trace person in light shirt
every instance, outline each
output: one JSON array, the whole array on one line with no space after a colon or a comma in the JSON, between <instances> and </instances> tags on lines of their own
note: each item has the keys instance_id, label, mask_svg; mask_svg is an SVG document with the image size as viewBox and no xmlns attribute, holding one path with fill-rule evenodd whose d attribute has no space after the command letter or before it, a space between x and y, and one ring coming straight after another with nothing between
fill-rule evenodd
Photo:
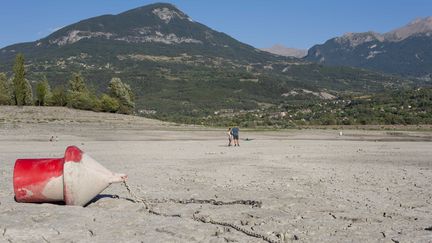
<instances>
[{"instance_id":1,"label":"person in light shirt","mask_svg":"<svg viewBox=\"0 0 432 243\"><path fill-rule=\"evenodd\" d=\"M228 128L227 134L228 136L228 142L229 140L228 146L232 146L231 145L233 138L231 131L231 128Z\"/></svg>"}]
</instances>

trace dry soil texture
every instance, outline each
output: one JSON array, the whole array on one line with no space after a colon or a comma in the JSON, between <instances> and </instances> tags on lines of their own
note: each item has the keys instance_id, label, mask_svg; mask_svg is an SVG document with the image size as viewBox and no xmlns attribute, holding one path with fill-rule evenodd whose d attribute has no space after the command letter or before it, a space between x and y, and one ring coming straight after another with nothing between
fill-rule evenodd
<instances>
[{"instance_id":1,"label":"dry soil texture","mask_svg":"<svg viewBox=\"0 0 432 243\"><path fill-rule=\"evenodd\" d=\"M339 130L296 130L261 132L241 130L241 147L228 147L225 130L169 124L135 117L76 111L62 108L26 108L0 107L0 242L264 242L227 227L193 221L193 213L219 221L232 223L275 240L306 242L432 242L432 134L427 132L402 132L345 130L340 137ZM16 158L62 157L67 145L76 145L110 170L129 174L129 183L136 194L147 199L212 199L224 201L241 200L256 200L262 202L262 208L245 205L224 205L159 203L151 205L155 211L170 214L179 214L181 217L165 217L148 213L142 204L135 203L122 184L113 184L86 207L45 204L18 203L14 201L13 182L13 168Z\"/></svg>"}]
</instances>

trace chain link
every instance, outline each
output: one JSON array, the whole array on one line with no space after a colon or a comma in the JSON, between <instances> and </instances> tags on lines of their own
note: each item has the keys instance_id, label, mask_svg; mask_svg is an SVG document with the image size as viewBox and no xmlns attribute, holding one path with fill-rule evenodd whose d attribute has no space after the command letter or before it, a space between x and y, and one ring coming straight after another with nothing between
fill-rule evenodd
<instances>
[{"instance_id":1,"label":"chain link","mask_svg":"<svg viewBox=\"0 0 432 243\"><path fill-rule=\"evenodd\" d=\"M279 240L275 240L263 234L260 234L247 229L233 223L214 220L208 216L199 216L197 212L193 214L193 219L200 222L205 223L211 224L224 226L226 227L230 227L249 236L257 238L260 238L270 243L277 243L281 242Z\"/></svg>"},{"instance_id":2,"label":"chain link","mask_svg":"<svg viewBox=\"0 0 432 243\"><path fill-rule=\"evenodd\" d=\"M249 205L253 207L258 207L259 209L262 205L262 201L246 200L239 200L224 202L226 201L220 201L213 199L196 199L192 198L190 199L152 199L148 200L148 202L153 203L167 203L172 202L170 203L185 204L208 204L221 206L222 205L232 205L236 204Z\"/></svg>"},{"instance_id":3,"label":"chain link","mask_svg":"<svg viewBox=\"0 0 432 243\"><path fill-rule=\"evenodd\" d=\"M155 215L167 217L181 217L181 215L177 214L167 214L155 211L152 209L148 201L138 196L132 191L130 187L125 180L124 182L123 180L123 184L134 202L137 203L142 203L144 206L147 212Z\"/></svg>"},{"instance_id":4,"label":"chain link","mask_svg":"<svg viewBox=\"0 0 432 243\"><path fill-rule=\"evenodd\" d=\"M143 198L138 196L130 187L126 181L123 181L123 184L135 203L142 203L147 211L149 213L160 216L171 217L183 217L179 214L167 214L155 211L151 208L150 204L165 203L171 202L181 204L200 204L223 205L232 205L236 204L249 205L253 207L262 207L262 201L246 200L238 200L226 202L222 201L218 201L213 199L185 199L187 200L179 199L151 199L147 200ZM201 216L197 214L200 212L196 212L192 215L192 219L198 222L223 226L232 228L247 235L252 237L259 238L270 243L279 243L279 240L275 240L266 235L257 233L242 227L233 223L214 220L208 216Z\"/></svg>"}]
</instances>

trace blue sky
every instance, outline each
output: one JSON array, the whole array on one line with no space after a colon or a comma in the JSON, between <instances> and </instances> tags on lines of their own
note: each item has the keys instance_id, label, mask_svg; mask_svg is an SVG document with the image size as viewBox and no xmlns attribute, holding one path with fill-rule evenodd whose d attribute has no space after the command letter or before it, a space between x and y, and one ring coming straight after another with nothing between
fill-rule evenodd
<instances>
[{"instance_id":1,"label":"blue sky","mask_svg":"<svg viewBox=\"0 0 432 243\"><path fill-rule=\"evenodd\" d=\"M361 32L372 30L379 32L386 32L401 26L418 17L424 17L432 15L432 0L426 0L216 0L167 0L163 2L173 3L193 19L219 31L224 32L241 41L257 47L268 47L276 43L282 44L289 47L306 48L347 32ZM0 48L16 43L36 40L44 37L58 28L87 18L105 14L116 14L137 7L156 2L144 0L72 0L68 1L56 0L0 0Z\"/></svg>"}]
</instances>

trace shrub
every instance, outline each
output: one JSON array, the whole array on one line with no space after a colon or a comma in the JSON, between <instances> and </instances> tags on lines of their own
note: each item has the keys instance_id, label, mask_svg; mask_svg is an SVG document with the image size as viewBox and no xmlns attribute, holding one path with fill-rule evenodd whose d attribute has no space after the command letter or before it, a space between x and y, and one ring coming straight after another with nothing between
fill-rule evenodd
<instances>
[{"instance_id":1,"label":"shrub","mask_svg":"<svg viewBox=\"0 0 432 243\"><path fill-rule=\"evenodd\" d=\"M119 111L119 106L120 108L119 102L118 100L114 98L107 95L108 94L103 94L100 99L100 107L102 111L107 112L114 112L112 113Z\"/></svg>"},{"instance_id":2,"label":"shrub","mask_svg":"<svg viewBox=\"0 0 432 243\"><path fill-rule=\"evenodd\" d=\"M65 90L64 87L60 86L55 88L54 88L52 92L51 103L52 105L57 106L66 106L67 104L67 95Z\"/></svg>"},{"instance_id":3,"label":"shrub","mask_svg":"<svg viewBox=\"0 0 432 243\"><path fill-rule=\"evenodd\" d=\"M44 80L41 81L37 83L36 88L36 97L37 97L36 101L36 105L42 106L47 105L51 103L52 95L48 81L45 77Z\"/></svg>"},{"instance_id":4,"label":"shrub","mask_svg":"<svg viewBox=\"0 0 432 243\"><path fill-rule=\"evenodd\" d=\"M67 104L68 106L76 109L89 110L96 110L97 106L97 100L87 92L83 92L69 91L67 97Z\"/></svg>"},{"instance_id":5,"label":"shrub","mask_svg":"<svg viewBox=\"0 0 432 243\"><path fill-rule=\"evenodd\" d=\"M6 76L4 73L0 73L0 105L10 105L12 101L11 98L10 89L8 86L8 81Z\"/></svg>"}]
</instances>

